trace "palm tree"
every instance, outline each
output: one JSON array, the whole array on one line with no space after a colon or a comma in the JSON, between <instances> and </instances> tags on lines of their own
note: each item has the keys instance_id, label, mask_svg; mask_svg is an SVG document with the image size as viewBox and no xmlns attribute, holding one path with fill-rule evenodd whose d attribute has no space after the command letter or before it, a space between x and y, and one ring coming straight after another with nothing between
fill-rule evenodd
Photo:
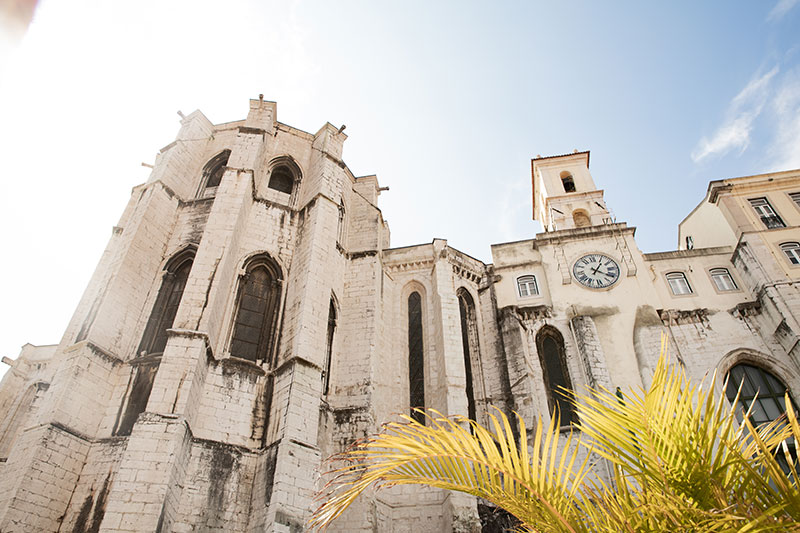
<instances>
[{"instance_id":1,"label":"palm tree","mask_svg":"<svg viewBox=\"0 0 800 533\"><path fill-rule=\"evenodd\" d=\"M737 418L737 400L730 406L718 388L715 374L707 382L693 383L681 367L668 365L663 352L649 389L625 394L596 389L573 398L579 422L569 434L560 431L557 413L545 428L540 417L531 436L519 417L517 439L508 418L500 411L491 416L491 429L462 418L447 418L432 410L425 413L426 425L404 416L406 423L387 423L379 434L359 443L334 459L344 462L319 496L324 501L309 520L312 527L326 528L369 486L378 488L401 484L420 484L467 493L485 499L519 518L521 531L552 532L603 532L680 531L715 532L800 531L800 498L793 442L800 442L800 427L788 396L786 417L756 428L746 416ZM784 454L783 468L775 456Z\"/></svg>"}]
</instances>

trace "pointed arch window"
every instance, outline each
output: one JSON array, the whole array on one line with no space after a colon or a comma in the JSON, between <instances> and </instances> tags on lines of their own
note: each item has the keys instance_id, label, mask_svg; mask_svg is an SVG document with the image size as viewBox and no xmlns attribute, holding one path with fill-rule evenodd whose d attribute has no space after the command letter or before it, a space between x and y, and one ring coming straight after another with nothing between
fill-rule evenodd
<instances>
[{"instance_id":1,"label":"pointed arch window","mask_svg":"<svg viewBox=\"0 0 800 533\"><path fill-rule=\"evenodd\" d=\"M752 406L751 419L754 424L769 422L778 418L786 412L785 400L784 395L787 390L786 385L774 375L760 367L744 363L733 366L729 372L726 395L731 402L735 399L741 383L740 403L744 413Z\"/></svg>"},{"instance_id":2,"label":"pointed arch window","mask_svg":"<svg viewBox=\"0 0 800 533\"><path fill-rule=\"evenodd\" d=\"M255 362L271 360L271 356L275 342L277 311L280 298L282 277L278 265L265 254L250 260L246 266L245 273L240 279L234 323L230 346L230 356Z\"/></svg>"},{"instance_id":3,"label":"pointed arch window","mask_svg":"<svg viewBox=\"0 0 800 533\"><path fill-rule=\"evenodd\" d=\"M167 342L167 330L172 327L192 266L195 252L193 248L180 253L167 263L158 295L149 318L141 341L136 354L140 356L159 354L163 353Z\"/></svg>"},{"instance_id":4,"label":"pointed arch window","mask_svg":"<svg viewBox=\"0 0 800 533\"><path fill-rule=\"evenodd\" d=\"M473 298L466 290L460 289L457 294L458 295L461 326L462 343L466 378L466 390L468 414L469 420L476 420L476 411L472 365L471 361L474 359L479 360L477 333L477 328L475 316L475 307Z\"/></svg>"},{"instance_id":5,"label":"pointed arch window","mask_svg":"<svg viewBox=\"0 0 800 533\"><path fill-rule=\"evenodd\" d=\"M329 394L330 379L333 351L333 344L337 321L337 314L335 302L333 298L331 298L329 309L327 331L326 354L323 377L323 395Z\"/></svg>"},{"instance_id":6,"label":"pointed arch window","mask_svg":"<svg viewBox=\"0 0 800 533\"><path fill-rule=\"evenodd\" d=\"M408 336L409 358L409 397L410 407L423 409L425 405L424 353L423 342L422 307L422 300L419 292L414 291L408 296ZM426 421L421 413L412 410L411 417L422 424Z\"/></svg>"},{"instance_id":7,"label":"pointed arch window","mask_svg":"<svg viewBox=\"0 0 800 533\"><path fill-rule=\"evenodd\" d=\"M749 364L741 363L731 368L728 374L726 389L726 396L731 403L739 392L740 408L737 413L737 417L741 422L744 413L751 409L750 414L750 420L756 425L773 421L784 415L786 411L785 394L789 388L777 377L763 368ZM776 460L781 464L785 472L790 470L784 454L779 451L775 455ZM787 443L792 457L796 460L796 444L790 439ZM794 402L790 395L790 401Z\"/></svg>"},{"instance_id":8,"label":"pointed arch window","mask_svg":"<svg viewBox=\"0 0 800 533\"><path fill-rule=\"evenodd\" d=\"M560 414L560 426L568 426L576 421L573 405L570 400L569 393L572 389L571 381L567 367L563 337L558 331L549 327L545 327L537 334L536 341L538 353L543 372L545 385L547 391L549 407L553 413L557 410Z\"/></svg>"},{"instance_id":9,"label":"pointed arch window","mask_svg":"<svg viewBox=\"0 0 800 533\"><path fill-rule=\"evenodd\" d=\"M291 194L293 189L295 178L294 174L288 165L279 165L272 170L269 181L268 186L270 188L287 194Z\"/></svg>"},{"instance_id":10,"label":"pointed arch window","mask_svg":"<svg viewBox=\"0 0 800 533\"><path fill-rule=\"evenodd\" d=\"M230 150L224 150L209 161L205 166L203 170L203 176L202 180L203 186L203 191L209 190L214 190L220 185L222 177L225 171L231 152Z\"/></svg>"}]
</instances>

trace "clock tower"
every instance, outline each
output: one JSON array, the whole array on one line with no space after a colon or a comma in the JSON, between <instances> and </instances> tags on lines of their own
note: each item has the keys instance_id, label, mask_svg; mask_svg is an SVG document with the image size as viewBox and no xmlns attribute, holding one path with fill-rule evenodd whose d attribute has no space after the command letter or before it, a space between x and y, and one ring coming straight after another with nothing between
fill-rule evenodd
<instances>
[{"instance_id":1,"label":"clock tower","mask_svg":"<svg viewBox=\"0 0 800 533\"><path fill-rule=\"evenodd\" d=\"M538 156L532 160L533 219L541 223L545 232L600 225L607 223L610 216L603 200L603 191L597 189L589 170L589 151L580 152L576 151L570 154L546 157Z\"/></svg>"}]
</instances>

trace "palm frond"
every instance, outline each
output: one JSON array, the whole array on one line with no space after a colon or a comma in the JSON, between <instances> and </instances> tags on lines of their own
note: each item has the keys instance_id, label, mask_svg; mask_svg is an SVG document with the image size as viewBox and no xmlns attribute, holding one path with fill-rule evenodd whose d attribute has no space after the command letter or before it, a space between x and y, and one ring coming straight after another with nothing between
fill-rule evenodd
<instances>
[{"instance_id":1,"label":"palm frond","mask_svg":"<svg viewBox=\"0 0 800 533\"><path fill-rule=\"evenodd\" d=\"M546 426L539 417L531 436L519 416L516 434L506 416L498 410L490 416L490 429L460 417L447 418L435 411L424 412L425 425L405 416L406 422L391 422L379 433L335 458L343 465L329 474L333 477L320 494L323 502L310 519L310 526L324 528L337 518L364 490L402 484L419 484L467 493L489 501L517 517L526 531L559 532L609 532L672 531L725 532L800 531L800 495L795 443L800 442L800 426L788 395L786 417L756 428L746 413L741 424L737 418L738 395L731 405L719 390L715 373L697 383L688 379L682 366L668 365L664 347L649 389L616 394L602 388L579 395L569 392L577 412L577 432L562 433L557 412ZM602 463L610 466L610 479L597 466Z\"/></svg>"},{"instance_id":2,"label":"palm frond","mask_svg":"<svg viewBox=\"0 0 800 533\"><path fill-rule=\"evenodd\" d=\"M579 447L572 433L560 438L557 417L553 417L546 428L538 421L533 437L531 454L527 446L528 434L524 423L519 419L519 448L507 417L500 411L490 415L492 431L464 418L453 419L444 417L435 410L425 413L426 426L406 416L405 423L388 423L382 432L343 454L337 459L350 463L332 472L333 478L322 493L325 501L310 519L310 526L325 527L338 517L355 498L370 486L382 487L400 484L420 484L468 493L485 499L506 510L527 524L544 524L536 531L584 532L577 492L587 472L587 461L578 462Z\"/></svg>"}]
</instances>

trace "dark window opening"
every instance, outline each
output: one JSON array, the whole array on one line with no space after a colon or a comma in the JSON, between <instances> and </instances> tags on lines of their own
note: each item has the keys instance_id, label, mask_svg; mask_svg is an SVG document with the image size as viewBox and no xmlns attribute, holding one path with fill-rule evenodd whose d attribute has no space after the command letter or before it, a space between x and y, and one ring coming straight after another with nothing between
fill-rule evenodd
<instances>
[{"instance_id":1,"label":"dark window opening","mask_svg":"<svg viewBox=\"0 0 800 533\"><path fill-rule=\"evenodd\" d=\"M476 332L475 313L474 301L469 293L464 290L460 290L458 295L461 325L462 342L466 379L466 391L468 411L467 415L470 420L476 420L476 412L473 382L472 364L471 363L473 353L477 356L477 341L473 337Z\"/></svg>"},{"instance_id":2,"label":"dark window opening","mask_svg":"<svg viewBox=\"0 0 800 533\"><path fill-rule=\"evenodd\" d=\"M537 349L542 367L551 411L555 414L557 410L560 414L560 423L562 427L572 424L575 420L574 407L570 399L570 393L572 386L567 367L563 339L559 333L551 329L547 329L537 334Z\"/></svg>"},{"instance_id":3,"label":"dark window opening","mask_svg":"<svg viewBox=\"0 0 800 533\"><path fill-rule=\"evenodd\" d=\"M329 309L327 333L326 354L323 377L323 394L326 395L329 393L330 378L332 359L333 343L336 326L337 317L335 303L333 299L331 299Z\"/></svg>"},{"instance_id":4,"label":"dark window opening","mask_svg":"<svg viewBox=\"0 0 800 533\"><path fill-rule=\"evenodd\" d=\"M231 153L230 150L225 150L216 156L205 165L203 172L204 188L214 188L219 186Z\"/></svg>"},{"instance_id":5,"label":"dark window opening","mask_svg":"<svg viewBox=\"0 0 800 533\"><path fill-rule=\"evenodd\" d=\"M412 292L408 298L408 334L409 356L409 400L411 408L425 409L424 359L422 317L421 295L417 292ZM411 417L422 424L426 422L422 413L411 410Z\"/></svg>"},{"instance_id":6,"label":"dark window opening","mask_svg":"<svg viewBox=\"0 0 800 533\"><path fill-rule=\"evenodd\" d=\"M735 399L741 384L741 392L739 398L740 408L737 412L737 418L742 422L744 413L752 407L749 418L754 425L767 423L777 419L786 413L785 396L787 389L786 385L774 375L764 369L748 364L738 364L729 371L726 389L726 395L730 403ZM784 452L779 449L775 453L775 457L785 472L789 472L789 468ZM785 441L793 460L797 461L797 452L793 438Z\"/></svg>"},{"instance_id":7,"label":"dark window opening","mask_svg":"<svg viewBox=\"0 0 800 533\"><path fill-rule=\"evenodd\" d=\"M251 262L240 282L233 332L230 347L231 356L255 362L268 360L273 348L276 325L278 303L280 298L280 275L276 265L266 258L260 258Z\"/></svg>"},{"instance_id":8,"label":"dark window opening","mask_svg":"<svg viewBox=\"0 0 800 533\"><path fill-rule=\"evenodd\" d=\"M561 178L563 187L566 193L576 192L576 189L572 175L567 175Z\"/></svg>"},{"instance_id":9,"label":"dark window opening","mask_svg":"<svg viewBox=\"0 0 800 533\"><path fill-rule=\"evenodd\" d=\"M269 188L277 190L284 193L291 194L293 189L294 181L294 175L290 169L286 166L279 166L272 170L268 186Z\"/></svg>"},{"instance_id":10,"label":"dark window opening","mask_svg":"<svg viewBox=\"0 0 800 533\"><path fill-rule=\"evenodd\" d=\"M174 259L167 266L159 292L137 352L139 356L158 354L163 353L167 343L167 330L172 327L191 269L194 255L193 251L187 251Z\"/></svg>"},{"instance_id":11,"label":"dark window opening","mask_svg":"<svg viewBox=\"0 0 800 533\"><path fill-rule=\"evenodd\" d=\"M120 420L114 432L114 436L126 436L131 434L134 425L139 415L145 411L153 385L157 371L159 367L159 362L148 364L140 364L135 367L135 375L128 394L124 414Z\"/></svg>"}]
</instances>

